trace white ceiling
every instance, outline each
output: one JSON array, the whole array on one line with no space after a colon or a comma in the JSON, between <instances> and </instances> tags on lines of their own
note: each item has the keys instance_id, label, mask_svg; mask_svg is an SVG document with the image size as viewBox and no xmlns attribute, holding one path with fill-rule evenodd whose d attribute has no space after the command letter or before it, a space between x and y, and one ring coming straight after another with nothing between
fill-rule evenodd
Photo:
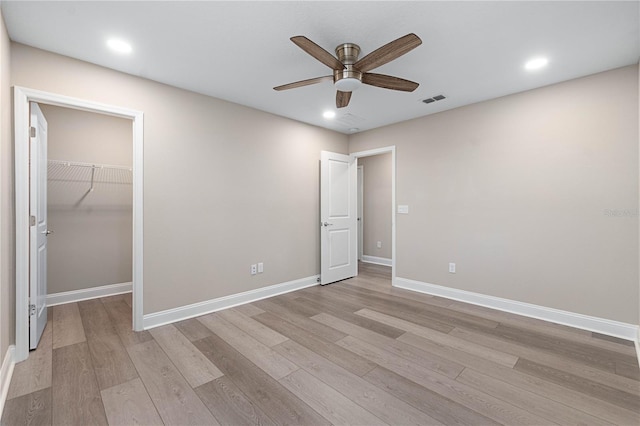
<instances>
[{"instance_id":1,"label":"white ceiling","mask_svg":"<svg viewBox=\"0 0 640 426\"><path fill-rule=\"evenodd\" d=\"M252 107L311 124L347 133L353 128L365 130L622 66L638 63L640 46L638 1L568 2L305 2L146 2L60 2L2 1L2 9L10 37L15 41L168 84ZM396 60L373 71L419 82L421 86L413 93L397 92L364 85L355 92L348 107L339 110L335 120L323 119L322 111L335 109L335 90L330 82L281 92L274 91L272 87L290 82L331 74L331 70L290 42L290 36L304 35L332 53L338 44L350 41L361 46L361 57L390 41L413 31L424 41L422 45ZM121 37L134 45L131 55L117 55L108 50L104 42L110 37ZM549 58L549 67L535 72L524 71L523 65L528 58L541 55ZM420 100L443 93L448 99L427 105Z\"/></svg>"}]
</instances>

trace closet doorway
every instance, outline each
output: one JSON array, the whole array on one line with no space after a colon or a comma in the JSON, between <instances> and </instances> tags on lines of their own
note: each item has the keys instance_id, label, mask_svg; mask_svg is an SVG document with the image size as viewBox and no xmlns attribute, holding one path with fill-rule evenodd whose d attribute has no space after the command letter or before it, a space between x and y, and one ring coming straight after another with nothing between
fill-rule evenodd
<instances>
[{"instance_id":1,"label":"closet doorway","mask_svg":"<svg viewBox=\"0 0 640 426\"><path fill-rule=\"evenodd\" d=\"M142 328L142 112L16 87L15 92L16 168L16 361L27 359L29 347L35 346L29 339L30 321L35 321L30 305L48 306L132 291L132 328L138 330ZM41 110L40 117L48 122L45 140L48 146L37 159L30 160L29 145L36 141L37 131L31 130L31 113ZM48 262L33 262L43 258L29 238L38 235L32 223L40 223L42 215L48 223L46 231ZM29 179L30 161L45 163L47 179ZM46 202L46 208L34 209L29 197L35 195ZM41 284L43 277L48 278L48 291Z\"/></svg>"}]
</instances>

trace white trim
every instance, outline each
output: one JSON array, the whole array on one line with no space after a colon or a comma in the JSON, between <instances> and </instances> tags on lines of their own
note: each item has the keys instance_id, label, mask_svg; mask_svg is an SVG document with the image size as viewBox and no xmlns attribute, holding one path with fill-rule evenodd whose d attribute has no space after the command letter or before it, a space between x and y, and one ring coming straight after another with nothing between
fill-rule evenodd
<instances>
[{"instance_id":1,"label":"white trim","mask_svg":"<svg viewBox=\"0 0 640 426\"><path fill-rule=\"evenodd\" d=\"M635 341L638 335L638 326L621 322L556 309L482 294L422 282L398 277L394 286L400 288L438 296L512 313L577 328L591 331L628 340Z\"/></svg>"},{"instance_id":2,"label":"white trim","mask_svg":"<svg viewBox=\"0 0 640 426\"><path fill-rule=\"evenodd\" d=\"M282 283L206 301L167 310L150 314L144 315L144 330L210 313L267 298L309 287L318 285L319 275L315 275L309 277Z\"/></svg>"},{"instance_id":3,"label":"white trim","mask_svg":"<svg viewBox=\"0 0 640 426\"><path fill-rule=\"evenodd\" d=\"M96 298L112 296L120 294L132 292L132 282L125 283L121 283L94 287L64 292L53 293L46 296L46 302L47 306L54 306L64 304L77 302Z\"/></svg>"},{"instance_id":4,"label":"white trim","mask_svg":"<svg viewBox=\"0 0 640 426\"><path fill-rule=\"evenodd\" d=\"M634 345L636 350L637 360L640 367L640 327L638 327L638 333L635 340L634 341Z\"/></svg>"},{"instance_id":5,"label":"white trim","mask_svg":"<svg viewBox=\"0 0 640 426\"><path fill-rule=\"evenodd\" d=\"M15 176L16 276L16 328L15 363L27 359L29 351L28 306L29 262L29 109L29 102L35 102L126 118L133 120L133 277L133 328L141 331L143 322L143 149L143 112L111 105L15 86L14 91Z\"/></svg>"},{"instance_id":6,"label":"white trim","mask_svg":"<svg viewBox=\"0 0 640 426\"><path fill-rule=\"evenodd\" d=\"M392 251L391 266L392 270L391 275L391 279L392 285L395 285L396 279L396 147L394 146L383 147L369 150L350 153L351 157L359 158L388 153L392 153L392 172L391 176L392 192L391 196L392 200L391 206L392 212Z\"/></svg>"},{"instance_id":7,"label":"white trim","mask_svg":"<svg viewBox=\"0 0 640 426\"><path fill-rule=\"evenodd\" d=\"M15 345L10 345L7 350L5 354L4 359L2 365L0 369L0 418L2 418L3 411L6 401L14 368L15 364L14 354L15 354Z\"/></svg>"},{"instance_id":8,"label":"white trim","mask_svg":"<svg viewBox=\"0 0 640 426\"><path fill-rule=\"evenodd\" d=\"M386 266L392 266L392 259L373 256L366 255L362 255L362 262L374 264Z\"/></svg>"}]
</instances>

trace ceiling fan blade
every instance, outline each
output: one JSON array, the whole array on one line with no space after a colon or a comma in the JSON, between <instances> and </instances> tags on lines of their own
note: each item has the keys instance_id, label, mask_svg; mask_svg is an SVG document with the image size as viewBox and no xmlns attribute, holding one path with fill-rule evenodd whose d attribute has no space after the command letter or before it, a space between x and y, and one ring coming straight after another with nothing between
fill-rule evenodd
<instances>
[{"instance_id":1,"label":"ceiling fan blade","mask_svg":"<svg viewBox=\"0 0 640 426\"><path fill-rule=\"evenodd\" d=\"M310 55L329 67L335 70L341 70L347 68L338 59L314 42L303 36L293 36L290 40Z\"/></svg>"},{"instance_id":2,"label":"ceiling fan blade","mask_svg":"<svg viewBox=\"0 0 640 426\"><path fill-rule=\"evenodd\" d=\"M419 85L419 83L397 77L380 74L370 73L365 73L362 77L362 83L387 89L411 92L415 90Z\"/></svg>"},{"instance_id":3,"label":"ceiling fan blade","mask_svg":"<svg viewBox=\"0 0 640 426\"><path fill-rule=\"evenodd\" d=\"M346 107L349 103L352 93L353 92L349 92L337 91L336 98L336 106L337 108L341 108Z\"/></svg>"},{"instance_id":4,"label":"ceiling fan blade","mask_svg":"<svg viewBox=\"0 0 640 426\"><path fill-rule=\"evenodd\" d=\"M279 91L291 89L305 86L319 83L325 81L333 81L333 76L324 76L320 77L304 80L291 83L275 87L274 86L274 90Z\"/></svg>"},{"instance_id":5,"label":"ceiling fan blade","mask_svg":"<svg viewBox=\"0 0 640 426\"><path fill-rule=\"evenodd\" d=\"M410 33L387 44L370 53L358 61L353 65L355 68L363 73L378 67L391 61L407 53L422 44L421 40L417 35Z\"/></svg>"}]
</instances>

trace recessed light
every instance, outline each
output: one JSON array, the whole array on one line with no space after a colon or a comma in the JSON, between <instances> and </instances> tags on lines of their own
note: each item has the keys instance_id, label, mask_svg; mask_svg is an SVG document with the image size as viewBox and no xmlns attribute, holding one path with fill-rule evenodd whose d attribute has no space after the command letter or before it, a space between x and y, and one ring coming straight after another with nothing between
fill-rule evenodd
<instances>
[{"instance_id":1,"label":"recessed light","mask_svg":"<svg viewBox=\"0 0 640 426\"><path fill-rule=\"evenodd\" d=\"M336 114L334 111L332 111L328 110L330 111L326 111L323 113L323 117L326 119L331 119L335 118Z\"/></svg>"},{"instance_id":2,"label":"recessed light","mask_svg":"<svg viewBox=\"0 0 640 426\"><path fill-rule=\"evenodd\" d=\"M355 128L350 128L349 131L352 132L356 132L360 130L361 129L357 128L353 127Z\"/></svg>"},{"instance_id":3,"label":"recessed light","mask_svg":"<svg viewBox=\"0 0 640 426\"><path fill-rule=\"evenodd\" d=\"M107 40L107 42L108 47L116 52L121 53L130 53L132 50L132 46L128 43L120 39L111 39Z\"/></svg>"},{"instance_id":4,"label":"recessed light","mask_svg":"<svg viewBox=\"0 0 640 426\"><path fill-rule=\"evenodd\" d=\"M548 59L543 57L539 57L529 60L525 65L525 69L530 70L536 70L545 67L548 63Z\"/></svg>"}]
</instances>

